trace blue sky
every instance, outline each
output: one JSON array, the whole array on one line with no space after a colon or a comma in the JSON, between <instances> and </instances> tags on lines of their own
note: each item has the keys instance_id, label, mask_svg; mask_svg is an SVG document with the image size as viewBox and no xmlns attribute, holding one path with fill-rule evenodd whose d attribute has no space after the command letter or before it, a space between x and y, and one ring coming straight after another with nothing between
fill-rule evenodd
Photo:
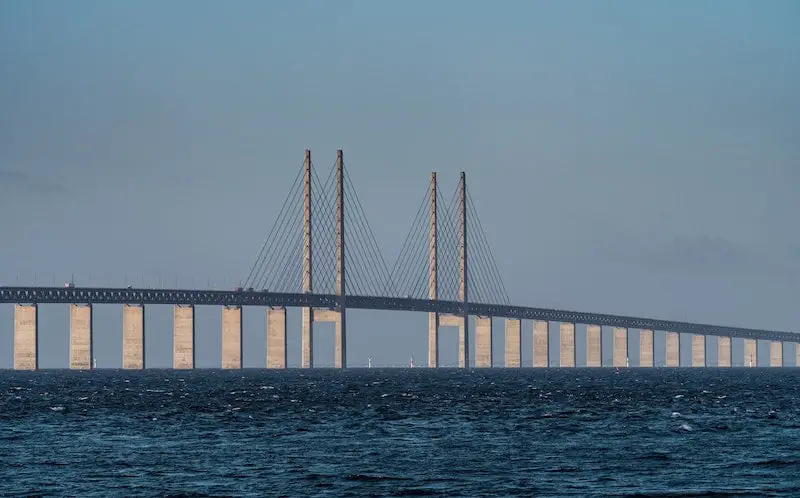
<instances>
[{"instance_id":1,"label":"blue sky","mask_svg":"<svg viewBox=\"0 0 800 498\"><path fill-rule=\"evenodd\" d=\"M308 147L326 171L340 147L387 261L395 258L434 168L448 192L464 169L511 299L514 303L789 330L797 329L800 264L800 237L794 229L800 181L800 36L796 28L800 7L795 1L577 2L345 2L19 2L0 0L0 249L0 283L61 283L75 273L77 284L124 285L125 274L154 285L162 280L230 287L246 277ZM426 316L353 312L349 321L350 363L405 363L411 354L425 358ZM67 366L67 309L51 305L40 310L41 366ZM96 309L96 350L100 367L121 363L120 307ZM170 365L171 309L152 307L148 309L148 364ZM219 363L219 309L198 310L198 364L210 367ZM263 365L263 310L245 310L245 365ZM11 365L12 307L0 305L0 367ZM332 328L321 326L316 344L318 363L332 365ZM290 314L290 364L299 363L299 319ZM443 362L456 362L455 333L443 332ZM502 359L502 334L496 334L496 361ZM528 325L523 362L530 362Z\"/></svg>"}]
</instances>

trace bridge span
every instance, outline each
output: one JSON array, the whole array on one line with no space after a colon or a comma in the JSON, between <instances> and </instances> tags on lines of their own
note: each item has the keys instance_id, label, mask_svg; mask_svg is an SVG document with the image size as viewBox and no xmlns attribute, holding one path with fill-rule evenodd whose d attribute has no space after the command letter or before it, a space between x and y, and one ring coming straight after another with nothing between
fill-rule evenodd
<instances>
[{"instance_id":1,"label":"bridge span","mask_svg":"<svg viewBox=\"0 0 800 498\"><path fill-rule=\"evenodd\" d=\"M240 368L242 364L241 337L241 308L247 306L267 308L267 365L271 368L286 368L286 337L285 308L311 308L318 316L317 321L325 321L327 312L340 311L339 296L332 294L290 293L243 290L232 291L176 289L43 287L0 287L0 303L15 304L15 369L38 369L38 306L45 304L72 304L70 327L70 367L75 368L91 368L92 305L123 304L124 368L144 368L144 305L174 305L174 368L194 368L194 306L219 306L223 308L223 363L229 368ZM630 330L640 330L640 360L654 364L652 331L666 331L667 366L679 366L680 334L691 334L692 366L707 366L705 350L706 336L719 337L719 366L731 366L730 342L732 338L745 339L745 364L755 363L757 341L770 341L770 366L783 366L783 342L798 344L800 335L796 333L587 312L508 305L468 303L469 315L473 317L478 347L475 364L479 367L492 367L491 352L481 351L481 346L490 347L492 330L486 319L506 318L505 367L520 367L521 320L533 320L534 367L552 366L547 358L549 346L549 322L560 323L560 366L574 367L575 324L587 325L587 366L601 366L600 326L613 327L613 366L625 366L630 355L627 342ZM458 301L346 295L345 309L355 309L436 313L442 320L462 312L465 303ZM800 361L800 347L795 346L797 356Z\"/></svg>"},{"instance_id":2,"label":"bridge span","mask_svg":"<svg viewBox=\"0 0 800 498\"><path fill-rule=\"evenodd\" d=\"M334 364L338 369L347 367L346 309L362 309L424 312L428 315L428 367L439 367L439 327L457 327L459 339L458 367L492 367L493 318L505 320L504 367L521 367L522 320L533 321L533 367L550 367L549 323L559 323L559 367L576 367L576 324L586 325L587 367L603 366L603 326L612 328L612 366L625 367L630 356L628 338L633 329L640 332L639 366L655 366L655 331L665 332L665 366L680 366L680 350L691 348L691 366L707 366L706 338L717 336L718 366L732 366L732 339L744 340L744 364L756 366L758 342L769 342L770 366L783 366L783 342L795 343L795 355L800 361L800 335L794 333L512 305L467 186L464 171L450 199L443 197L434 171L394 266L388 267L344 165L343 152L338 149L335 163L325 181L321 181L312 165L310 149L305 151L302 165L273 226L242 287L234 291L169 289L75 287L71 281L64 287L0 287L0 303L14 303L14 369L38 369L38 305L54 303L70 304L70 368L92 368L92 305L120 304L123 308L123 368L145 368L144 343L145 305L174 305L173 368L195 368L194 306L222 306L222 368L242 368L242 307L247 306L267 307L267 368L287 368L286 307L301 308L301 367L313 368L313 331L315 322L334 322L335 328ZM475 348L471 346L470 322L474 324ZM688 333L689 344L681 344Z\"/></svg>"}]
</instances>

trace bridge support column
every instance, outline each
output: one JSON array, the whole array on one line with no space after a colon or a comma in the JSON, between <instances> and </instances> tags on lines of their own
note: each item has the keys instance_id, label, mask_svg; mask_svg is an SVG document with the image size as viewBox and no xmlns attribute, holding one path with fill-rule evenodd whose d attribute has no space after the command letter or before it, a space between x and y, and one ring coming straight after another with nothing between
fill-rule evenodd
<instances>
[{"instance_id":1,"label":"bridge support column","mask_svg":"<svg viewBox=\"0 0 800 498\"><path fill-rule=\"evenodd\" d=\"M706 363L705 360L705 335L693 334L692 337L691 349L692 367L704 367Z\"/></svg>"},{"instance_id":2,"label":"bridge support column","mask_svg":"<svg viewBox=\"0 0 800 498\"><path fill-rule=\"evenodd\" d=\"M439 368L439 363L438 345L439 337L439 314L434 312L428 312L428 368Z\"/></svg>"},{"instance_id":3,"label":"bridge support column","mask_svg":"<svg viewBox=\"0 0 800 498\"><path fill-rule=\"evenodd\" d=\"M194 305L174 305L173 310L173 369L193 369L195 366L195 334Z\"/></svg>"},{"instance_id":4,"label":"bridge support column","mask_svg":"<svg viewBox=\"0 0 800 498\"><path fill-rule=\"evenodd\" d=\"M286 316L286 308L281 306L279 307L269 307L267 310L266 327L266 368L271 369L283 369L287 368Z\"/></svg>"},{"instance_id":5,"label":"bridge support column","mask_svg":"<svg viewBox=\"0 0 800 498\"><path fill-rule=\"evenodd\" d=\"M38 307L35 303L30 305L16 304L14 310L14 370L38 370Z\"/></svg>"},{"instance_id":6,"label":"bridge support column","mask_svg":"<svg viewBox=\"0 0 800 498\"><path fill-rule=\"evenodd\" d=\"M752 339L744 339L744 365L748 367L758 367L757 349L757 341Z\"/></svg>"},{"instance_id":7,"label":"bridge support column","mask_svg":"<svg viewBox=\"0 0 800 498\"><path fill-rule=\"evenodd\" d=\"M464 317L461 315L444 314L439 316L439 325L443 327L458 327L459 347L458 360L459 368L465 368L467 364L465 341L465 337L467 333Z\"/></svg>"},{"instance_id":8,"label":"bridge support column","mask_svg":"<svg viewBox=\"0 0 800 498\"><path fill-rule=\"evenodd\" d=\"M493 366L492 337L493 330L491 317L475 316L475 323L476 345L476 351L475 368L490 368Z\"/></svg>"},{"instance_id":9,"label":"bridge support column","mask_svg":"<svg viewBox=\"0 0 800 498\"><path fill-rule=\"evenodd\" d=\"M783 367L783 343L779 341L770 341L770 367Z\"/></svg>"},{"instance_id":10,"label":"bridge support column","mask_svg":"<svg viewBox=\"0 0 800 498\"><path fill-rule=\"evenodd\" d=\"M575 323L560 323L560 367L576 367L575 329Z\"/></svg>"},{"instance_id":11,"label":"bridge support column","mask_svg":"<svg viewBox=\"0 0 800 498\"><path fill-rule=\"evenodd\" d=\"M521 319L505 319L505 367L510 368L521 368Z\"/></svg>"},{"instance_id":12,"label":"bridge support column","mask_svg":"<svg viewBox=\"0 0 800 498\"><path fill-rule=\"evenodd\" d=\"M533 366L537 368L544 368L549 367L549 322L545 321L533 321Z\"/></svg>"},{"instance_id":13,"label":"bridge support column","mask_svg":"<svg viewBox=\"0 0 800 498\"><path fill-rule=\"evenodd\" d=\"M144 305L126 304L123 307L123 336L122 369L145 369L145 309Z\"/></svg>"},{"instance_id":14,"label":"bridge support column","mask_svg":"<svg viewBox=\"0 0 800 498\"><path fill-rule=\"evenodd\" d=\"M302 368L313 368L313 334L314 312L312 308L308 307L303 307L301 311L301 364Z\"/></svg>"},{"instance_id":15,"label":"bridge support column","mask_svg":"<svg viewBox=\"0 0 800 498\"><path fill-rule=\"evenodd\" d=\"M614 367L625 367L628 363L628 328L614 327L613 330L613 364Z\"/></svg>"},{"instance_id":16,"label":"bridge support column","mask_svg":"<svg viewBox=\"0 0 800 498\"><path fill-rule=\"evenodd\" d=\"M654 367L654 331L652 330L644 329L640 331L640 344L639 367Z\"/></svg>"},{"instance_id":17,"label":"bridge support column","mask_svg":"<svg viewBox=\"0 0 800 498\"><path fill-rule=\"evenodd\" d=\"M242 369L242 308L239 306L224 306L222 309L221 369Z\"/></svg>"},{"instance_id":18,"label":"bridge support column","mask_svg":"<svg viewBox=\"0 0 800 498\"><path fill-rule=\"evenodd\" d=\"M344 321L342 313L335 309L317 308L312 310L313 317L312 324L325 322L334 323L335 330L334 351L334 364L335 368L346 368L345 355L344 357L345 349L342 342L343 336Z\"/></svg>"},{"instance_id":19,"label":"bridge support column","mask_svg":"<svg viewBox=\"0 0 800 498\"><path fill-rule=\"evenodd\" d=\"M600 325L587 325L586 331L587 343L587 354L586 367L602 367L602 330Z\"/></svg>"},{"instance_id":20,"label":"bridge support column","mask_svg":"<svg viewBox=\"0 0 800 498\"><path fill-rule=\"evenodd\" d=\"M796 367L800 367L800 344L796 343L794 344L795 350L796 363L795 365Z\"/></svg>"},{"instance_id":21,"label":"bridge support column","mask_svg":"<svg viewBox=\"0 0 800 498\"><path fill-rule=\"evenodd\" d=\"M92 335L93 331L92 312L92 308L91 304L86 305L74 304L70 304L70 341L69 346L70 354L69 369L87 370L92 368Z\"/></svg>"},{"instance_id":22,"label":"bridge support column","mask_svg":"<svg viewBox=\"0 0 800 498\"><path fill-rule=\"evenodd\" d=\"M334 363L334 368L347 368L346 339L346 328L345 313L337 311L336 313L335 326Z\"/></svg>"},{"instance_id":23,"label":"bridge support column","mask_svg":"<svg viewBox=\"0 0 800 498\"><path fill-rule=\"evenodd\" d=\"M724 337L720 336L718 339L718 367L731 367L732 363L731 344L731 337Z\"/></svg>"},{"instance_id":24,"label":"bridge support column","mask_svg":"<svg viewBox=\"0 0 800 498\"><path fill-rule=\"evenodd\" d=\"M665 335L666 346L665 363L667 367L680 367L680 334L675 332L666 332Z\"/></svg>"}]
</instances>

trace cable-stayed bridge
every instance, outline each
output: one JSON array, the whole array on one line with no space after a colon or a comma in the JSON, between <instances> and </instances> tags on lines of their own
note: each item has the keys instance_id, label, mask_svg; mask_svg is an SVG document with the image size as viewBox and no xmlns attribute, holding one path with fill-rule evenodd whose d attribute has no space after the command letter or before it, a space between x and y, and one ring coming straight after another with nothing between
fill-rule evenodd
<instances>
[{"instance_id":1,"label":"cable-stayed bridge","mask_svg":"<svg viewBox=\"0 0 800 498\"><path fill-rule=\"evenodd\" d=\"M602 326L612 327L612 366L626 366L631 355L627 342L631 329L640 331L639 365L655 366L654 330L666 332L665 366L680 366L680 350L690 346L692 366L706 366L706 337L717 336L718 366L732 366L732 338L744 339L744 364L754 365L759 341L770 341L770 366L783 366L783 342L795 343L795 355L800 361L799 335L795 333L511 305L463 171L453 192L442 191L432 173L395 262L387 264L339 150L333 167L319 176L308 150L274 223L241 288L228 291L217 290L56 287L0 287L0 303L15 303L14 338L14 369L38 369L38 305L50 303L70 303L70 369L92 369L93 347L92 304L123 304L123 368L145 368L144 329L145 304L174 304L173 361L174 368L195 368L194 305L222 305L222 368L242 368L242 306L267 306L267 368L287 367L286 307L301 307L301 366L313 367L314 322L335 323L335 367L347 367L347 309L366 309L428 312L428 367L439 367L439 327L459 328L459 367L492 367L492 318L505 318L505 367L521 366L522 320L533 320L533 367L550 367L549 323L559 323L558 366L576 367L575 324L586 324L587 367L602 367ZM475 336L474 354L468 329L473 316ZM683 345L680 334L691 334L690 344Z\"/></svg>"}]
</instances>

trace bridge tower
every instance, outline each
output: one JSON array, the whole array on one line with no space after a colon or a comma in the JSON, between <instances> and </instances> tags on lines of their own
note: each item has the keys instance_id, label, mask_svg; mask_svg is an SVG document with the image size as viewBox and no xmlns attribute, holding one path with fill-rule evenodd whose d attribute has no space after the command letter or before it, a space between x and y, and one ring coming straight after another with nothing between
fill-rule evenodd
<instances>
[{"instance_id":1,"label":"bridge tower","mask_svg":"<svg viewBox=\"0 0 800 498\"><path fill-rule=\"evenodd\" d=\"M429 240L428 263L428 299L434 301L438 299L438 262L437 217L437 179L436 172L431 172L430 187L429 218ZM428 312L428 364L429 368L437 368L439 365L438 342L439 336L439 312Z\"/></svg>"},{"instance_id":2,"label":"bridge tower","mask_svg":"<svg viewBox=\"0 0 800 498\"><path fill-rule=\"evenodd\" d=\"M312 293L313 289L312 274L312 227L311 190L312 173L311 152L308 148L305 152L303 180L303 235L302 258L302 293ZM301 312L301 368L313 368L313 326L314 310L310 307L302 307Z\"/></svg>"},{"instance_id":3,"label":"bridge tower","mask_svg":"<svg viewBox=\"0 0 800 498\"><path fill-rule=\"evenodd\" d=\"M313 368L313 330L315 322L335 322L335 341L334 364L335 368L347 368L346 329L345 213L343 151L337 149L335 199L335 292L338 297L336 309L316 309L309 307L302 307L301 362L302 368ZM302 293L313 293L313 252L312 173L311 150L305 150L303 181L303 236L302 259Z\"/></svg>"},{"instance_id":4,"label":"bridge tower","mask_svg":"<svg viewBox=\"0 0 800 498\"><path fill-rule=\"evenodd\" d=\"M336 223L335 227L336 233L336 293L338 297L338 308L335 320L335 353L334 360L336 368L346 368L346 294L345 261L345 228L344 223L345 219L344 208L344 169L343 152L340 148L337 152L336 169Z\"/></svg>"},{"instance_id":5,"label":"bridge tower","mask_svg":"<svg viewBox=\"0 0 800 498\"><path fill-rule=\"evenodd\" d=\"M458 283L458 299L464 304L460 314L441 314L434 312L429 312L429 327L428 331L429 353L429 367L434 368L439 367L438 342L438 330L440 326L458 327L459 333L459 347L458 360L460 368L469 368L470 364L469 329L469 310L467 246L467 197L465 173L461 171L458 192ZM436 172L431 173L429 216L428 299L435 300L439 298L438 291L438 235L439 227L437 197L437 183ZM490 326L481 329L492 330Z\"/></svg>"}]
</instances>

